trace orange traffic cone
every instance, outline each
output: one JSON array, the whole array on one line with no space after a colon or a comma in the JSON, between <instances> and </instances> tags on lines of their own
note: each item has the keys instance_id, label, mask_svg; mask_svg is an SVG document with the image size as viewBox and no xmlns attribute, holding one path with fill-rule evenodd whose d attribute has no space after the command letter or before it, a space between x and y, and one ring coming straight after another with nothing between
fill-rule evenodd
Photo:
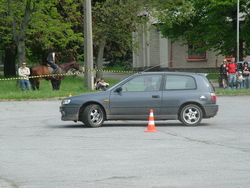
<instances>
[{"instance_id":1,"label":"orange traffic cone","mask_svg":"<svg viewBox=\"0 0 250 188\"><path fill-rule=\"evenodd\" d=\"M69 93L69 97L73 96L72 95L72 93Z\"/></svg>"},{"instance_id":2,"label":"orange traffic cone","mask_svg":"<svg viewBox=\"0 0 250 188\"><path fill-rule=\"evenodd\" d=\"M154 117L153 114L153 110L151 108L150 113L148 125L148 129L145 131L143 132L160 132L155 129Z\"/></svg>"}]
</instances>

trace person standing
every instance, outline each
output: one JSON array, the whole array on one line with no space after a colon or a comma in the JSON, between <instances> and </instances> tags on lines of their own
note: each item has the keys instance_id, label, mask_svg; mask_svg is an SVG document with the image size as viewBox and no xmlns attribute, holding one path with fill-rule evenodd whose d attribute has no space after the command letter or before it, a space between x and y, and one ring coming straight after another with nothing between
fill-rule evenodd
<instances>
[{"instance_id":1,"label":"person standing","mask_svg":"<svg viewBox=\"0 0 250 188\"><path fill-rule=\"evenodd\" d=\"M225 59L224 58L223 62L220 67L220 77L222 84L222 85L225 90L227 83L227 69L226 64L227 66L227 60Z\"/></svg>"},{"instance_id":2,"label":"person standing","mask_svg":"<svg viewBox=\"0 0 250 188\"><path fill-rule=\"evenodd\" d=\"M231 61L227 64L226 68L227 67L228 83L228 89L231 90L231 89L235 90L236 88L236 84L237 84L236 80L236 76L237 66L234 61L234 58L231 59L233 60L229 60Z\"/></svg>"},{"instance_id":3,"label":"person standing","mask_svg":"<svg viewBox=\"0 0 250 188\"><path fill-rule=\"evenodd\" d=\"M56 61L56 52L54 51L50 53L49 52L47 59L47 63L54 69L53 72L54 74L57 68Z\"/></svg>"},{"instance_id":4,"label":"person standing","mask_svg":"<svg viewBox=\"0 0 250 188\"><path fill-rule=\"evenodd\" d=\"M22 64L22 66L18 69L18 73L21 78L20 79L20 84L22 91L31 90L31 88L28 76L30 75L30 70L27 66L26 68L26 63L25 60Z\"/></svg>"},{"instance_id":5,"label":"person standing","mask_svg":"<svg viewBox=\"0 0 250 188\"><path fill-rule=\"evenodd\" d=\"M247 89L249 88L249 83L250 85L249 80L249 76L250 70L248 66L248 62L246 60L243 65L242 70L244 80L243 83L243 87Z\"/></svg>"},{"instance_id":6,"label":"person standing","mask_svg":"<svg viewBox=\"0 0 250 188\"><path fill-rule=\"evenodd\" d=\"M242 71L238 71L237 78L237 87L238 89L242 89L243 87L244 77L242 75Z\"/></svg>"}]
</instances>

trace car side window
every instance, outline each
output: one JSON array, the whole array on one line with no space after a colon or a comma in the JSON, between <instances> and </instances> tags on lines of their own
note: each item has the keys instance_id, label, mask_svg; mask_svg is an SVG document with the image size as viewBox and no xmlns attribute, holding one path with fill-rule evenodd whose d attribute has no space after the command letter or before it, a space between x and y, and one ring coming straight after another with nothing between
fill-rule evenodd
<instances>
[{"instance_id":1,"label":"car side window","mask_svg":"<svg viewBox=\"0 0 250 188\"><path fill-rule=\"evenodd\" d=\"M165 89L168 90L183 90L196 89L196 83L194 78L190 76L173 75L168 75L166 80Z\"/></svg>"},{"instance_id":2,"label":"car side window","mask_svg":"<svg viewBox=\"0 0 250 188\"><path fill-rule=\"evenodd\" d=\"M143 76L138 76L133 78L127 82L123 85L122 86L123 91L158 91L160 89L160 85L162 80L162 75L141 75Z\"/></svg>"}]
</instances>

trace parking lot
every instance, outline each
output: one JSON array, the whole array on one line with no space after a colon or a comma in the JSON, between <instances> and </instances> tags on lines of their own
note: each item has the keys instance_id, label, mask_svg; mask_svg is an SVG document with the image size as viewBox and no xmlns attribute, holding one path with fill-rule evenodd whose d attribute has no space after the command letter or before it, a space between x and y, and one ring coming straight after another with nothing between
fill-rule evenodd
<instances>
[{"instance_id":1,"label":"parking lot","mask_svg":"<svg viewBox=\"0 0 250 188\"><path fill-rule=\"evenodd\" d=\"M186 127L178 121L154 121L158 133L148 133L144 132L147 128L147 122L125 121L105 122L104 126L97 128L85 128L82 123L66 122L61 121L59 111L60 101L34 101L12 102L1 102L0 135L0 183L0 187L98 187L139 187L162 188L185 187L196 188L205 187L209 188L214 187L248 187L250 183L250 138L249 111L250 97L218 97L219 113L215 118L203 120L200 126L194 127Z\"/></svg>"}]
</instances>

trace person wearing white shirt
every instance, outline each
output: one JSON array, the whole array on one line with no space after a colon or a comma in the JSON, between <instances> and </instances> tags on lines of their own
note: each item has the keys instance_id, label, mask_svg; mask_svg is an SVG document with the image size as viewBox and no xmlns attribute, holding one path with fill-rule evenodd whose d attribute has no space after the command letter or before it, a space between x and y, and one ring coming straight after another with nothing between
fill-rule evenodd
<instances>
[{"instance_id":1,"label":"person wearing white shirt","mask_svg":"<svg viewBox=\"0 0 250 188\"><path fill-rule=\"evenodd\" d=\"M20 79L20 84L22 91L31 90L31 88L29 80L30 70L27 66L26 68L26 64L25 60L22 64L22 66L18 69L18 73L21 78Z\"/></svg>"}]
</instances>

